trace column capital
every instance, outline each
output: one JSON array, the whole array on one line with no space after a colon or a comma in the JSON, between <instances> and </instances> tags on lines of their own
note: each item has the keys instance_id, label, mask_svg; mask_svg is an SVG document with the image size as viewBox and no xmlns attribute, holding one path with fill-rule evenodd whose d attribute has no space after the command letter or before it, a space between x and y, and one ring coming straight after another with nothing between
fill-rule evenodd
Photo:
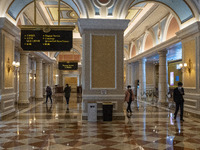
<instances>
[{"instance_id":1,"label":"column capital","mask_svg":"<svg viewBox=\"0 0 200 150\"><path fill-rule=\"evenodd\" d=\"M42 63L43 59L39 58L36 58L36 62L38 63L38 62Z\"/></svg>"},{"instance_id":2,"label":"column capital","mask_svg":"<svg viewBox=\"0 0 200 150\"><path fill-rule=\"evenodd\" d=\"M146 61L146 58L143 58L139 60L139 63L146 63L147 59Z\"/></svg>"},{"instance_id":3,"label":"column capital","mask_svg":"<svg viewBox=\"0 0 200 150\"><path fill-rule=\"evenodd\" d=\"M167 50L162 50L164 51L158 51L158 54L164 56L166 56L167 52Z\"/></svg>"},{"instance_id":4,"label":"column capital","mask_svg":"<svg viewBox=\"0 0 200 150\"><path fill-rule=\"evenodd\" d=\"M83 34L84 30L105 30L103 29L112 30L123 30L123 31L128 27L128 23L131 21L124 19L86 19L80 18L82 19L78 19L78 26L80 30L81 35Z\"/></svg>"},{"instance_id":5,"label":"column capital","mask_svg":"<svg viewBox=\"0 0 200 150\"><path fill-rule=\"evenodd\" d=\"M30 54L27 52L20 52L20 55L23 55L28 56Z\"/></svg>"}]
</instances>

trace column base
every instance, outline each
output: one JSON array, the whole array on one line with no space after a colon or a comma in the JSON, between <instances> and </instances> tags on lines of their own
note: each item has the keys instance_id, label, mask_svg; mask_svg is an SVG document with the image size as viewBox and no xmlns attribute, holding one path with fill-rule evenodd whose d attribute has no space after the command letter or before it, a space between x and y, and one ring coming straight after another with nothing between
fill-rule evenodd
<instances>
[{"instance_id":1,"label":"column base","mask_svg":"<svg viewBox=\"0 0 200 150\"><path fill-rule=\"evenodd\" d=\"M161 106L168 107L169 103L168 102L164 102L160 101L162 102L158 101L157 106Z\"/></svg>"},{"instance_id":2,"label":"column base","mask_svg":"<svg viewBox=\"0 0 200 150\"><path fill-rule=\"evenodd\" d=\"M83 98L82 109L83 107L82 115L82 119L84 120L88 120L88 104L91 103L96 103L97 110L98 111L94 114L97 115L97 120L103 120L103 103L112 103L113 107L112 116L112 120L123 120L125 119L124 110L123 112L124 95L100 95L92 96L94 95L84 96L83 94Z\"/></svg>"},{"instance_id":3,"label":"column base","mask_svg":"<svg viewBox=\"0 0 200 150\"><path fill-rule=\"evenodd\" d=\"M112 120L124 120L125 118L124 114L120 115L118 115L112 116ZM103 120L103 116L97 116L97 119L98 121ZM82 116L82 120L88 120L88 116Z\"/></svg>"},{"instance_id":4,"label":"column base","mask_svg":"<svg viewBox=\"0 0 200 150\"><path fill-rule=\"evenodd\" d=\"M20 105L24 105L25 103L25 105L30 103L29 100L19 100L18 103Z\"/></svg>"},{"instance_id":5,"label":"column base","mask_svg":"<svg viewBox=\"0 0 200 150\"><path fill-rule=\"evenodd\" d=\"M40 100L44 99L44 97L35 97L35 99L39 99Z\"/></svg>"}]
</instances>

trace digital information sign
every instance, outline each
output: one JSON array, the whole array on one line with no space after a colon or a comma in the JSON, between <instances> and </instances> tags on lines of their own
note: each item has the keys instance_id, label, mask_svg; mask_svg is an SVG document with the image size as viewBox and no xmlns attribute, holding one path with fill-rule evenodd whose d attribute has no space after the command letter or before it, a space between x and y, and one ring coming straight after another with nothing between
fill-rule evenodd
<instances>
[{"instance_id":1,"label":"digital information sign","mask_svg":"<svg viewBox=\"0 0 200 150\"><path fill-rule=\"evenodd\" d=\"M59 70L77 70L78 68L78 63L76 62L59 62L58 66Z\"/></svg>"},{"instance_id":2,"label":"digital information sign","mask_svg":"<svg viewBox=\"0 0 200 150\"><path fill-rule=\"evenodd\" d=\"M50 30L49 32L45 32L41 29L42 30L30 29L21 29L21 46L24 51L70 51L72 47L72 43L73 35L72 31L66 30Z\"/></svg>"}]
</instances>

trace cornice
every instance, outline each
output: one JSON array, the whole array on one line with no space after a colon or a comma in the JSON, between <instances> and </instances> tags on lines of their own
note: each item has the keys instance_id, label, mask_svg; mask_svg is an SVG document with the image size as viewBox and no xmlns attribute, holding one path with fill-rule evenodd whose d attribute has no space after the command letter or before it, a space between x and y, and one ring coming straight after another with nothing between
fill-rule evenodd
<instances>
[{"instance_id":1,"label":"cornice","mask_svg":"<svg viewBox=\"0 0 200 150\"><path fill-rule=\"evenodd\" d=\"M78 19L78 22L79 30L81 34L82 35L85 30L125 30L128 26L129 20L123 19Z\"/></svg>"},{"instance_id":2,"label":"cornice","mask_svg":"<svg viewBox=\"0 0 200 150\"><path fill-rule=\"evenodd\" d=\"M195 34L200 32L200 21L198 21L192 24L177 32L176 34L180 39L184 39Z\"/></svg>"},{"instance_id":3,"label":"cornice","mask_svg":"<svg viewBox=\"0 0 200 150\"><path fill-rule=\"evenodd\" d=\"M151 56L155 54L159 54L157 53L161 51L166 51L166 49L170 46L179 42L180 42L180 39L176 36L166 41L161 43L150 49L130 59L125 62L130 63L138 61L142 59L143 58L145 58Z\"/></svg>"},{"instance_id":4,"label":"cornice","mask_svg":"<svg viewBox=\"0 0 200 150\"><path fill-rule=\"evenodd\" d=\"M42 59L44 62L49 63L55 63L55 60L52 59L48 57L48 56L41 52L30 52L30 54L37 58Z\"/></svg>"},{"instance_id":5,"label":"cornice","mask_svg":"<svg viewBox=\"0 0 200 150\"><path fill-rule=\"evenodd\" d=\"M0 30L2 30L2 29L15 37L19 37L20 35L20 29L17 27L6 18L5 17L1 17L3 18L0 18Z\"/></svg>"}]
</instances>

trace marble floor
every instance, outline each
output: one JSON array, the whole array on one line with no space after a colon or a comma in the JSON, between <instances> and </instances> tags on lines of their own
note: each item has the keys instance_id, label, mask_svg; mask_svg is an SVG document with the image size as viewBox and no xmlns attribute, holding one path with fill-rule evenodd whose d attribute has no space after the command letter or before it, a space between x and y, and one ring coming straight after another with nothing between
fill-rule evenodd
<instances>
[{"instance_id":1,"label":"marble floor","mask_svg":"<svg viewBox=\"0 0 200 150\"><path fill-rule=\"evenodd\" d=\"M124 120L108 122L100 121L93 123L81 120L81 98L77 98L77 94L72 94L70 101L70 108L67 110L65 101L62 96L60 97L53 98L53 105L51 105L49 101L47 105L42 101L32 100L30 105L27 107L20 106L16 108L17 110L15 115L6 118L0 121L0 149L29 150L35 149L56 150L133 150L149 150L154 149L165 150L163 149L172 150L200 150L200 119L184 117L185 122L180 122L178 116L176 122L173 118L173 112L155 107L143 102L139 103L139 109L135 103L132 104L133 114Z\"/></svg>"}]
</instances>

